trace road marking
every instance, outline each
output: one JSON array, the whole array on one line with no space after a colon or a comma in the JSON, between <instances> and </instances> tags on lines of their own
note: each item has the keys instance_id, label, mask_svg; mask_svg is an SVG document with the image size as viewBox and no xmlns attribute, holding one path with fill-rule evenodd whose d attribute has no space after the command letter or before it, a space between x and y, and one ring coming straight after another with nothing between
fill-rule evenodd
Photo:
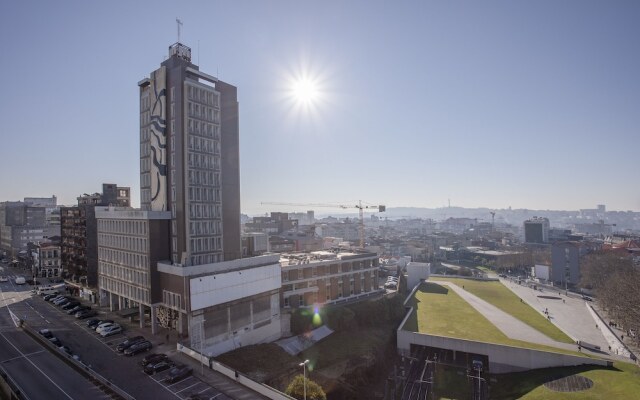
<instances>
[{"instance_id":1,"label":"road marking","mask_svg":"<svg viewBox=\"0 0 640 400\"><path fill-rule=\"evenodd\" d=\"M177 383L182 383L194 377L190 376L188 376L187 378L180 380L172 384L167 386L168 387L170 387L179 384Z\"/></svg>"},{"instance_id":2,"label":"road marking","mask_svg":"<svg viewBox=\"0 0 640 400\"><path fill-rule=\"evenodd\" d=\"M203 390L197 393L199 394L203 393L211 389L213 389L209 386Z\"/></svg>"},{"instance_id":3,"label":"road marking","mask_svg":"<svg viewBox=\"0 0 640 400\"><path fill-rule=\"evenodd\" d=\"M24 358L43 375L57 388L67 397L72 400L74 399L59 386L46 374L34 363L28 358ZM25 356L14 344L7 339L5 335L0 332L0 336L15 349L19 353L24 356Z\"/></svg>"},{"instance_id":4,"label":"road marking","mask_svg":"<svg viewBox=\"0 0 640 400\"><path fill-rule=\"evenodd\" d=\"M175 393L179 393L183 391L198 385L201 382L199 381L194 384L178 391Z\"/></svg>"},{"instance_id":5,"label":"road marking","mask_svg":"<svg viewBox=\"0 0 640 400\"><path fill-rule=\"evenodd\" d=\"M37 351L32 353L26 354L8 359L0 361L2 363L3 363L29 356L41 353L42 353L46 350L42 349L44 350Z\"/></svg>"}]
</instances>

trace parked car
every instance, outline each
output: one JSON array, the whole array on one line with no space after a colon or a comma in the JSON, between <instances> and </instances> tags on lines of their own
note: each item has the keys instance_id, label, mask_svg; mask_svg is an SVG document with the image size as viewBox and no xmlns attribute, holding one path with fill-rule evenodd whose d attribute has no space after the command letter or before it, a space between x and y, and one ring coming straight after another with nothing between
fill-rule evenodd
<instances>
[{"instance_id":1,"label":"parked car","mask_svg":"<svg viewBox=\"0 0 640 400\"><path fill-rule=\"evenodd\" d=\"M66 305L72 301L74 300L67 298L66 297L59 300L54 301L54 304L59 307L62 307Z\"/></svg>"},{"instance_id":2,"label":"parked car","mask_svg":"<svg viewBox=\"0 0 640 400\"><path fill-rule=\"evenodd\" d=\"M174 383L179 381L183 379L192 374L193 370L191 367L182 364L178 364L171 369L168 376L165 380L168 383Z\"/></svg>"},{"instance_id":3,"label":"parked car","mask_svg":"<svg viewBox=\"0 0 640 400\"><path fill-rule=\"evenodd\" d=\"M8 278L5 276L0 276L0 282L8 282Z\"/></svg>"},{"instance_id":4,"label":"parked car","mask_svg":"<svg viewBox=\"0 0 640 400\"><path fill-rule=\"evenodd\" d=\"M63 352L69 355L73 354L68 346L60 346L58 349Z\"/></svg>"},{"instance_id":5,"label":"parked car","mask_svg":"<svg viewBox=\"0 0 640 400\"><path fill-rule=\"evenodd\" d=\"M47 295L46 295L42 298L46 301L49 301L54 298L58 296L58 294L49 294Z\"/></svg>"},{"instance_id":6,"label":"parked car","mask_svg":"<svg viewBox=\"0 0 640 400\"><path fill-rule=\"evenodd\" d=\"M95 330L96 330L96 333L100 334L106 329L112 326L116 325L118 325L113 322L105 322L107 323L102 323L97 326Z\"/></svg>"},{"instance_id":7,"label":"parked car","mask_svg":"<svg viewBox=\"0 0 640 400\"><path fill-rule=\"evenodd\" d=\"M147 351L151 349L152 347L152 343L147 340L146 340L139 342L132 345L126 349L124 350L124 354L128 356L132 356L141 352Z\"/></svg>"},{"instance_id":8,"label":"parked car","mask_svg":"<svg viewBox=\"0 0 640 400\"><path fill-rule=\"evenodd\" d=\"M80 319L85 319L90 317L95 316L98 314L97 311L89 309L85 309L83 310L77 311L75 314L75 318Z\"/></svg>"},{"instance_id":9,"label":"parked car","mask_svg":"<svg viewBox=\"0 0 640 400\"><path fill-rule=\"evenodd\" d=\"M118 324L114 324L112 325L107 327L103 329L100 333L101 337L106 337L114 335L123 332L123 328Z\"/></svg>"},{"instance_id":10,"label":"parked car","mask_svg":"<svg viewBox=\"0 0 640 400\"><path fill-rule=\"evenodd\" d=\"M112 324L115 322L112 320L98 320L98 322L92 325L94 326L90 327L95 330L101 325L106 324Z\"/></svg>"},{"instance_id":11,"label":"parked car","mask_svg":"<svg viewBox=\"0 0 640 400\"><path fill-rule=\"evenodd\" d=\"M48 339L52 338L53 336L52 332L48 329L42 329L38 331L39 334Z\"/></svg>"},{"instance_id":12,"label":"parked car","mask_svg":"<svg viewBox=\"0 0 640 400\"><path fill-rule=\"evenodd\" d=\"M48 339L48 340L57 347L61 347L62 345L61 341L57 338L54 336Z\"/></svg>"},{"instance_id":13,"label":"parked car","mask_svg":"<svg viewBox=\"0 0 640 400\"><path fill-rule=\"evenodd\" d=\"M166 354L158 353L156 354L150 354L144 357L140 363L143 367L151 363L156 363L168 359L168 357Z\"/></svg>"},{"instance_id":14,"label":"parked car","mask_svg":"<svg viewBox=\"0 0 640 400\"><path fill-rule=\"evenodd\" d=\"M102 320L95 318L93 318L86 321L86 323L87 327L92 328L93 325L94 329L101 321Z\"/></svg>"},{"instance_id":15,"label":"parked car","mask_svg":"<svg viewBox=\"0 0 640 400\"><path fill-rule=\"evenodd\" d=\"M144 372L150 375L163 371L167 369L173 368L175 365L171 360L167 359L156 362L153 362L148 364L143 368Z\"/></svg>"},{"instance_id":16,"label":"parked car","mask_svg":"<svg viewBox=\"0 0 640 400\"><path fill-rule=\"evenodd\" d=\"M69 310L80 305L81 305L81 303L77 301L70 301L61 306L61 308L64 310Z\"/></svg>"},{"instance_id":17,"label":"parked car","mask_svg":"<svg viewBox=\"0 0 640 400\"><path fill-rule=\"evenodd\" d=\"M74 314L78 311L80 311L86 308L86 306L78 305L75 306L71 308L64 308L65 312L70 315L73 314Z\"/></svg>"},{"instance_id":18,"label":"parked car","mask_svg":"<svg viewBox=\"0 0 640 400\"><path fill-rule=\"evenodd\" d=\"M56 301L61 300L64 298L66 298L66 296L62 295L58 295L54 297L49 299L48 301L55 304Z\"/></svg>"},{"instance_id":19,"label":"parked car","mask_svg":"<svg viewBox=\"0 0 640 400\"><path fill-rule=\"evenodd\" d=\"M137 343L144 341L146 339L142 336L135 336L133 337L127 338L126 340L120 343L115 347L118 352L122 352L131 346Z\"/></svg>"}]
</instances>

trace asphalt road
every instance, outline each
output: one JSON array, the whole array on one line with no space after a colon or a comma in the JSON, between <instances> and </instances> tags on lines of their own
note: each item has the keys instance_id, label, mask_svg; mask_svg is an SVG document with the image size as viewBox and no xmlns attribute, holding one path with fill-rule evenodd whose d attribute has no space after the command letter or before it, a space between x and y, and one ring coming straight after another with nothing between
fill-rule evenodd
<instances>
[{"instance_id":1,"label":"asphalt road","mask_svg":"<svg viewBox=\"0 0 640 400\"><path fill-rule=\"evenodd\" d=\"M126 339L127 335L136 335L142 333L130 331L126 327L125 332L107 338L103 338L86 327L86 321L76 319L51 303L44 301L42 297L31 293L31 285L17 285L11 280L7 283L0 283L0 305L2 313L0 327L6 327L24 336L35 344L39 345L24 333L15 328L6 309L5 303L17 317L23 319L31 327L36 330L47 328L86 365L132 397L138 399L185 399L196 393L207 399L228 400L228 397L215 388L194 376L189 377L175 384L169 384L163 381L169 371L151 376L144 373L139 363L146 353L139 354L132 357L127 357L116 351L114 346ZM78 386L78 382L83 381L91 384L65 364L66 368L57 368L64 373L54 375L65 382L73 382L74 386ZM90 397L86 394L66 396L53 396L41 397L38 393L31 398L64 399L100 399L97 387ZM102 310L96 318L110 318L120 322L121 318L114 318ZM154 345L152 352L157 351L156 346L160 344L158 338L147 337ZM4 359L4 346L0 345L0 359ZM52 357L62 364L64 363L49 352L48 356ZM29 357L40 357L41 352ZM8 268L10 276L12 268ZM28 379L22 382L29 383ZM16 271L13 275L20 274Z\"/></svg>"},{"instance_id":2,"label":"asphalt road","mask_svg":"<svg viewBox=\"0 0 640 400\"><path fill-rule=\"evenodd\" d=\"M30 296L29 287L15 286L12 282L0 283L0 365L30 399L108 399L108 396L44 347L21 330L16 328L9 312L21 312L32 318L46 319L25 303Z\"/></svg>"}]
</instances>

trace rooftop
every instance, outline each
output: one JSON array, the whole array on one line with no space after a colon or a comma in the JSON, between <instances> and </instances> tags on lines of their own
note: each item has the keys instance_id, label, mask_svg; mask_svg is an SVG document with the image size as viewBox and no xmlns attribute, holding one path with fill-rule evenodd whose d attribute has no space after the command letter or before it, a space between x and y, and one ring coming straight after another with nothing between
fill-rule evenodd
<instances>
[{"instance_id":1,"label":"rooftop","mask_svg":"<svg viewBox=\"0 0 640 400\"><path fill-rule=\"evenodd\" d=\"M315 264L335 260L337 261L358 258L364 258L377 257L376 253L366 252L352 251L341 249L334 250L329 250L306 252L282 253L280 256L280 263L282 267L305 264Z\"/></svg>"}]
</instances>

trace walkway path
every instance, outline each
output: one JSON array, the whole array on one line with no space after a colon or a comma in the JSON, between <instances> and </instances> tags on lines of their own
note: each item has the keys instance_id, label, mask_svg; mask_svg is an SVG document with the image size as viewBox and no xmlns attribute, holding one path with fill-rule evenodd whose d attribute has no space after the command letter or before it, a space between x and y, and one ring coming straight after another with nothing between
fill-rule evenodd
<instances>
[{"instance_id":1,"label":"walkway path","mask_svg":"<svg viewBox=\"0 0 640 400\"><path fill-rule=\"evenodd\" d=\"M438 284L444 284L453 290L485 317L509 338L519 340L575 351L576 345L558 342L552 339L509 314L451 282L443 281L438 281Z\"/></svg>"}]
</instances>

